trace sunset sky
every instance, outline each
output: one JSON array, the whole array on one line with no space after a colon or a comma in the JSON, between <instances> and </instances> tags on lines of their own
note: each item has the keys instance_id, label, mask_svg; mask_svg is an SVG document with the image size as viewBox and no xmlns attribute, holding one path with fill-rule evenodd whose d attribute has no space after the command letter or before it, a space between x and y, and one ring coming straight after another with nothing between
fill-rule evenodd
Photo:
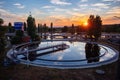
<instances>
[{"instance_id":1,"label":"sunset sky","mask_svg":"<svg viewBox=\"0 0 120 80\"><path fill-rule=\"evenodd\" d=\"M79 25L86 22L90 14L99 15L101 16L103 23L104 24L118 24L120 23L120 19L115 18L114 16L116 16L120 17L120 0L0 0L0 17L4 19L4 24L8 24L10 22L12 23L18 21L26 22L27 18L28 17L30 13L28 12L31 12L32 16L35 18L36 22L36 24L40 23L42 24L46 23L49 26L52 21L54 25L55 26L60 27L65 25L70 26L72 24Z\"/></svg>"}]
</instances>

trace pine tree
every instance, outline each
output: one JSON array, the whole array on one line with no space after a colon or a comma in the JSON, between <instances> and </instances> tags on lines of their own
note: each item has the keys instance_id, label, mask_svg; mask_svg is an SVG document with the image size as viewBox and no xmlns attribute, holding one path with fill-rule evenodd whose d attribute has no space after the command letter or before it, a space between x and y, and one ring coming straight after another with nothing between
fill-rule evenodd
<instances>
[{"instance_id":1,"label":"pine tree","mask_svg":"<svg viewBox=\"0 0 120 80\"><path fill-rule=\"evenodd\" d=\"M29 36L30 36L33 41L36 35L36 29L35 24L35 20L30 14L27 20L27 32Z\"/></svg>"}]
</instances>

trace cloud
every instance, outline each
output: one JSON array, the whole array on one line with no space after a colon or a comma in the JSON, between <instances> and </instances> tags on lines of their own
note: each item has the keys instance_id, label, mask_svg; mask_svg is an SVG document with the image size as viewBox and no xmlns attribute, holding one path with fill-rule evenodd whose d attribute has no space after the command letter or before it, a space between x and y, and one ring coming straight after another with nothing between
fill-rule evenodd
<instances>
[{"instance_id":1,"label":"cloud","mask_svg":"<svg viewBox=\"0 0 120 80\"><path fill-rule=\"evenodd\" d=\"M69 15L74 16L83 16L86 15L79 12L74 12L69 11L65 12Z\"/></svg>"},{"instance_id":2,"label":"cloud","mask_svg":"<svg viewBox=\"0 0 120 80\"><path fill-rule=\"evenodd\" d=\"M0 8L2 8L4 3L6 3L4 1L0 1Z\"/></svg>"},{"instance_id":3,"label":"cloud","mask_svg":"<svg viewBox=\"0 0 120 80\"><path fill-rule=\"evenodd\" d=\"M10 21L12 24L13 22L17 22L18 21L18 22L21 21L24 22L25 21L25 18L24 17L26 17L25 14L22 14L22 13L21 14L15 14L10 12L11 12L3 9L0 9L1 16L3 19L4 20L4 24L6 24L7 25ZM21 14L22 14L22 15Z\"/></svg>"},{"instance_id":4,"label":"cloud","mask_svg":"<svg viewBox=\"0 0 120 80\"><path fill-rule=\"evenodd\" d=\"M12 5L18 6L22 5L20 3L16 3Z\"/></svg>"},{"instance_id":5,"label":"cloud","mask_svg":"<svg viewBox=\"0 0 120 80\"><path fill-rule=\"evenodd\" d=\"M58 10L58 12L67 11L67 9L57 8L56 8L53 10L57 12Z\"/></svg>"},{"instance_id":6,"label":"cloud","mask_svg":"<svg viewBox=\"0 0 120 80\"><path fill-rule=\"evenodd\" d=\"M62 26L68 25L71 24L71 22L70 19L66 16L65 15L62 15L62 14L60 15L58 14L58 15L54 15L54 14L52 15L52 14L45 17L44 17L44 19L42 19L40 17L39 22L38 21L36 21L36 23L42 23L43 24L46 23L48 27L52 21L54 26L56 27L57 26L57 27L61 27ZM36 20L37 20L37 19Z\"/></svg>"},{"instance_id":7,"label":"cloud","mask_svg":"<svg viewBox=\"0 0 120 80\"><path fill-rule=\"evenodd\" d=\"M18 8L22 9L26 7L25 6L19 3L14 3L16 4L12 4Z\"/></svg>"},{"instance_id":8,"label":"cloud","mask_svg":"<svg viewBox=\"0 0 120 80\"><path fill-rule=\"evenodd\" d=\"M104 1L115 1L113 0L101 0Z\"/></svg>"},{"instance_id":9,"label":"cloud","mask_svg":"<svg viewBox=\"0 0 120 80\"><path fill-rule=\"evenodd\" d=\"M73 11L79 11L81 10L77 8L73 8Z\"/></svg>"},{"instance_id":10,"label":"cloud","mask_svg":"<svg viewBox=\"0 0 120 80\"><path fill-rule=\"evenodd\" d=\"M53 4L60 5L71 5L72 3L67 2L64 0L51 0L52 5Z\"/></svg>"},{"instance_id":11,"label":"cloud","mask_svg":"<svg viewBox=\"0 0 120 80\"><path fill-rule=\"evenodd\" d=\"M73 24L78 25L82 24L82 22L86 21L88 17L87 15L87 18L85 14L75 13L71 13L73 12L69 13L70 14L72 15L70 17L63 15L53 15L48 17L50 18L46 21L49 22L50 24L50 21L53 22L55 26L71 26ZM49 20L49 21L48 21L48 20Z\"/></svg>"},{"instance_id":12,"label":"cloud","mask_svg":"<svg viewBox=\"0 0 120 80\"><path fill-rule=\"evenodd\" d=\"M33 8L32 11L33 12L35 13L32 15L35 15L35 17L41 17L39 16L45 13L36 8Z\"/></svg>"},{"instance_id":13,"label":"cloud","mask_svg":"<svg viewBox=\"0 0 120 80\"><path fill-rule=\"evenodd\" d=\"M52 21L54 23L52 24L56 27L57 26L58 27L67 25L71 24L70 21L71 20L64 15L49 15L51 16L47 16L45 20L44 18L44 22L43 21L42 19L42 23L46 23L48 26L49 26Z\"/></svg>"},{"instance_id":14,"label":"cloud","mask_svg":"<svg viewBox=\"0 0 120 80\"><path fill-rule=\"evenodd\" d=\"M108 2L116 2L120 1L120 0L103 0L101 1Z\"/></svg>"},{"instance_id":15,"label":"cloud","mask_svg":"<svg viewBox=\"0 0 120 80\"><path fill-rule=\"evenodd\" d=\"M76 4L80 9L78 10L88 9L89 5L88 0L81 0ZM84 4L84 2L85 2L85 3ZM77 10L77 9L76 8L76 10Z\"/></svg>"},{"instance_id":16,"label":"cloud","mask_svg":"<svg viewBox=\"0 0 120 80\"><path fill-rule=\"evenodd\" d=\"M11 13L11 12L8 11L3 9L0 9L0 12L3 18L15 18L13 17L17 15Z\"/></svg>"},{"instance_id":17,"label":"cloud","mask_svg":"<svg viewBox=\"0 0 120 80\"><path fill-rule=\"evenodd\" d=\"M108 15L119 16L120 14L120 7L115 7L111 8L109 11L108 10L106 14Z\"/></svg>"},{"instance_id":18,"label":"cloud","mask_svg":"<svg viewBox=\"0 0 120 80\"><path fill-rule=\"evenodd\" d=\"M67 18L63 15L53 15L49 16L49 19L51 19L54 20L52 19L57 20L62 21L62 20Z\"/></svg>"},{"instance_id":19,"label":"cloud","mask_svg":"<svg viewBox=\"0 0 120 80\"><path fill-rule=\"evenodd\" d=\"M94 11L98 12L102 10L101 8L91 8L91 11L92 9L94 13Z\"/></svg>"},{"instance_id":20,"label":"cloud","mask_svg":"<svg viewBox=\"0 0 120 80\"><path fill-rule=\"evenodd\" d=\"M89 0L81 0L81 2L87 2Z\"/></svg>"},{"instance_id":21,"label":"cloud","mask_svg":"<svg viewBox=\"0 0 120 80\"><path fill-rule=\"evenodd\" d=\"M84 7L87 7L89 5L87 4L80 4L82 5L77 5L82 8Z\"/></svg>"},{"instance_id":22,"label":"cloud","mask_svg":"<svg viewBox=\"0 0 120 80\"><path fill-rule=\"evenodd\" d=\"M61 25L63 23L62 22L66 25L68 25L72 23L78 24L77 25L81 23L82 20L80 19L84 19L82 18L86 16L86 14L80 12L80 9L78 8L69 9L68 11L68 9L56 8L55 8L53 12L58 12L53 14L57 14L53 16L50 16L51 19L50 18L50 22L52 19L53 22L57 23L61 23L61 24L58 25ZM61 14L62 14L61 16L59 13L62 12ZM63 13L64 13L65 14L63 14Z\"/></svg>"},{"instance_id":23,"label":"cloud","mask_svg":"<svg viewBox=\"0 0 120 80\"><path fill-rule=\"evenodd\" d=\"M119 18L120 14L120 7L114 7L112 8L105 13L105 15L103 15L103 23L106 24L116 24L114 23L118 24L117 23L119 24L119 20L113 16L118 16ZM105 17L104 18L104 16L105 16Z\"/></svg>"},{"instance_id":24,"label":"cloud","mask_svg":"<svg viewBox=\"0 0 120 80\"><path fill-rule=\"evenodd\" d=\"M97 8L102 8L106 9L110 7L108 6L111 4L99 3L95 3L97 4L93 4L90 6L99 7Z\"/></svg>"},{"instance_id":25,"label":"cloud","mask_svg":"<svg viewBox=\"0 0 120 80\"><path fill-rule=\"evenodd\" d=\"M41 8L49 9L50 8L54 8L54 6L44 6Z\"/></svg>"},{"instance_id":26,"label":"cloud","mask_svg":"<svg viewBox=\"0 0 120 80\"><path fill-rule=\"evenodd\" d=\"M3 0L2 2L1 0L0 5L4 4Z\"/></svg>"},{"instance_id":27,"label":"cloud","mask_svg":"<svg viewBox=\"0 0 120 80\"><path fill-rule=\"evenodd\" d=\"M85 4L82 3L81 5L80 1L78 4L77 2L77 7L75 7L71 10L79 12L85 12L83 11L88 10L89 6L89 4L85 3L87 4L83 3Z\"/></svg>"},{"instance_id":28,"label":"cloud","mask_svg":"<svg viewBox=\"0 0 120 80\"><path fill-rule=\"evenodd\" d=\"M71 21L80 21L81 18L82 20L85 16L85 14L77 14L71 17Z\"/></svg>"},{"instance_id":29,"label":"cloud","mask_svg":"<svg viewBox=\"0 0 120 80\"><path fill-rule=\"evenodd\" d=\"M107 16L102 18L102 22L105 24L119 24L119 20L113 16Z\"/></svg>"},{"instance_id":30,"label":"cloud","mask_svg":"<svg viewBox=\"0 0 120 80\"><path fill-rule=\"evenodd\" d=\"M61 8L55 7L51 9L49 9L49 13L51 14L58 15L62 14L66 15L67 12L71 10L72 9Z\"/></svg>"}]
</instances>

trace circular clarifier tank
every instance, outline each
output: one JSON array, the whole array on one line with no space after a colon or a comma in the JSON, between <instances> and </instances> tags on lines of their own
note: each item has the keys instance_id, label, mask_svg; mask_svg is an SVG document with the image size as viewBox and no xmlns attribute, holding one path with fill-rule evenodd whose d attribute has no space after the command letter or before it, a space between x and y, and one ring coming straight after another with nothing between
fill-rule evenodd
<instances>
[{"instance_id":1,"label":"circular clarifier tank","mask_svg":"<svg viewBox=\"0 0 120 80\"><path fill-rule=\"evenodd\" d=\"M21 63L29 65L38 66L53 68L65 69L80 68L86 68L95 67L108 64L114 62L118 59L118 52L114 49L113 49L108 46L103 45L94 43L89 43L92 46L90 47L85 47L90 45L86 45L89 44L85 42L77 42L61 41L55 41L51 42L41 42L38 47L34 48L38 51L34 52L36 56L35 57L33 60L26 59L22 58L26 56L25 55L21 55L23 54L17 56L17 59L21 61ZM94 47L95 45L95 49Z\"/></svg>"}]
</instances>

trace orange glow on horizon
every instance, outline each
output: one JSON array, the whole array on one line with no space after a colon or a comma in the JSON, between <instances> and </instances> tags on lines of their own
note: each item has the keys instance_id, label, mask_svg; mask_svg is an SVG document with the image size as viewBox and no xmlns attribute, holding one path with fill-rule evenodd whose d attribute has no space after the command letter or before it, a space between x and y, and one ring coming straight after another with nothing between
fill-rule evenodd
<instances>
[{"instance_id":1,"label":"orange glow on horizon","mask_svg":"<svg viewBox=\"0 0 120 80\"><path fill-rule=\"evenodd\" d=\"M80 19L71 20L70 18L69 20L65 19L60 19L59 21L51 20L48 19L47 21L47 19L43 20L37 19L36 17L35 21L36 19L36 25L41 24L42 24L42 25L46 23L47 26L50 27L50 23L53 22L53 27L58 27L69 26L67 27L71 26L72 22L75 26L80 25L84 27L84 28L88 28L89 25L87 21L88 17L84 17ZM107 18L103 18L102 20L102 24L104 25L108 25L111 24L109 25L114 24L120 24L118 19L113 19L115 20ZM26 22L26 19L22 18L23 19L17 19L19 20L15 19L17 20L6 19L8 20L4 19L4 24L2 25L8 25L9 22L11 22L13 26L14 22L18 21L16 22Z\"/></svg>"},{"instance_id":2,"label":"orange glow on horizon","mask_svg":"<svg viewBox=\"0 0 120 80\"><path fill-rule=\"evenodd\" d=\"M88 26L88 23L86 22L85 21L83 25L85 26Z\"/></svg>"}]
</instances>

